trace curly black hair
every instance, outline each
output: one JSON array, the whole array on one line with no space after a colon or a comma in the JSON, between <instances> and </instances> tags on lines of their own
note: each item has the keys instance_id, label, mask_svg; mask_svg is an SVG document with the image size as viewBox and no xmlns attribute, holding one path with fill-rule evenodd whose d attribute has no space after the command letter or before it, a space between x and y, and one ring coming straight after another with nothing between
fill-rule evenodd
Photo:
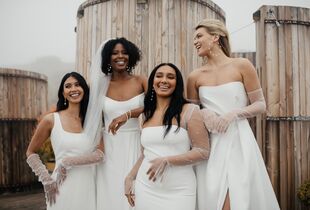
<instances>
[{"instance_id":1,"label":"curly black hair","mask_svg":"<svg viewBox=\"0 0 310 210\"><path fill-rule=\"evenodd\" d=\"M123 37L119 38L117 38L109 40L104 46L101 53L102 62L101 67L102 72L107 75L109 73L108 70L108 65L110 64L111 60L111 56L114 48L118 43L122 44L129 56L129 60L128 67L130 70L129 74L130 73L131 73L133 69L141 58L141 52L137 46L135 44Z\"/></svg>"}]
</instances>

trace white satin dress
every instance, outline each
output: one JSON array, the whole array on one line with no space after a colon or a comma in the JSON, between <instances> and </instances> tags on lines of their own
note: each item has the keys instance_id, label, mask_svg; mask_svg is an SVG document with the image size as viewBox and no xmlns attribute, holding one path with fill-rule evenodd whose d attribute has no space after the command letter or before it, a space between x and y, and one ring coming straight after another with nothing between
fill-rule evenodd
<instances>
[{"instance_id":1,"label":"white satin dress","mask_svg":"<svg viewBox=\"0 0 310 210\"><path fill-rule=\"evenodd\" d=\"M94 165L87 165L81 166L73 167L67 171L67 176L63 184L59 188L59 194L56 195L56 203L50 207L47 202L47 210L96 210L96 195L95 170ZM66 157L70 157L79 156L91 153L94 149L92 143L86 137L84 133L74 133L65 131L62 126L59 115L58 112L54 113L54 125L50 136L52 145L55 155L56 162L55 169L52 176L56 181L56 175L55 170L57 169L58 165L62 159Z\"/></svg>"},{"instance_id":2,"label":"white satin dress","mask_svg":"<svg viewBox=\"0 0 310 210\"><path fill-rule=\"evenodd\" d=\"M187 130L181 127L178 132L175 132L177 125L172 125L171 129L164 139L165 126L161 126L147 127L142 129L141 138L141 143L144 149L144 158L137 175L135 183L135 210L195 210L196 198L196 178L193 167L192 165L178 166L170 166L166 169L162 178L160 178L154 182L150 180L147 172L150 166L151 166L150 161L159 157L173 156L183 154L187 152L191 149L191 141L189 138Z\"/></svg>"},{"instance_id":3,"label":"white satin dress","mask_svg":"<svg viewBox=\"0 0 310 210\"><path fill-rule=\"evenodd\" d=\"M276 210L280 209L274 192L260 151L247 119L233 121L227 131L222 134L217 134L211 133L210 137L211 143L211 152L207 164L202 164L197 167L198 193L198 210L221 210L228 190L229 191L231 210ZM239 82L232 82L217 86L203 86L199 88L199 97L202 105L220 115L248 105L248 98L243 83Z\"/></svg>"},{"instance_id":4,"label":"white satin dress","mask_svg":"<svg viewBox=\"0 0 310 210\"><path fill-rule=\"evenodd\" d=\"M105 127L103 132L105 156L105 161L97 166L97 210L128 210L132 209L128 202L124 192L124 182L125 178L136 162L141 153L140 144L141 126L138 118L131 118L123 125L119 129L115 135L108 133L108 127L113 119L130 110L144 106L144 93L143 93L125 101L120 101L114 100L108 97L104 97L103 110Z\"/></svg>"}]
</instances>

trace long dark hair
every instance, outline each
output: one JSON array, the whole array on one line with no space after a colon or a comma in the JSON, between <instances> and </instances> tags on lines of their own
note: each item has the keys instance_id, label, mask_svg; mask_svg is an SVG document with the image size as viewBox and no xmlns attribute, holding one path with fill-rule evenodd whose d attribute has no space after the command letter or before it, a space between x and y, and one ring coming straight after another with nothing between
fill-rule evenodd
<instances>
[{"instance_id":1,"label":"long dark hair","mask_svg":"<svg viewBox=\"0 0 310 210\"><path fill-rule=\"evenodd\" d=\"M153 89L153 84L155 75L158 69L163 66L169 66L173 69L175 70L176 76L176 86L174 92L172 93L170 103L164 115L163 124L166 128L164 136L170 131L172 125L172 121L174 117L177 121L178 125L177 131L179 130L180 126L181 115L182 109L184 104L189 103L184 97L184 85L182 75L180 71L174 64L170 63L161 63L154 68L151 73L148 80L148 87L147 92L145 96L144 103L144 108L145 122L147 122L152 117L154 113L156 108L157 100L156 96L152 96L152 94L156 94Z\"/></svg>"},{"instance_id":2,"label":"long dark hair","mask_svg":"<svg viewBox=\"0 0 310 210\"><path fill-rule=\"evenodd\" d=\"M76 72L71 72L66 74L65 74L60 84L58 92L58 100L56 110L58 112L62 110L64 110L68 108L68 104L67 102L65 106L65 99L63 95L64 88L64 84L66 80L70 77L74 77L82 88L84 92L84 94L83 98L80 103L80 111L79 115L82 121L82 126L83 126L86 113L89 99L89 88L83 76Z\"/></svg>"},{"instance_id":3,"label":"long dark hair","mask_svg":"<svg viewBox=\"0 0 310 210\"><path fill-rule=\"evenodd\" d=\"M111 56L114 48L118 43L122 44L126 51L129 57L128 66L129 69L129 73L131 73L133 69L141 58L141 52L137 46L135 44L123 37L121 38L117 38L109 40L104 46L102 51L101 54L102 63L101 64L101 69L103 73L107 75L109 73L108 70L108 66L111 62Z\"/></svg>"}]
</instances>

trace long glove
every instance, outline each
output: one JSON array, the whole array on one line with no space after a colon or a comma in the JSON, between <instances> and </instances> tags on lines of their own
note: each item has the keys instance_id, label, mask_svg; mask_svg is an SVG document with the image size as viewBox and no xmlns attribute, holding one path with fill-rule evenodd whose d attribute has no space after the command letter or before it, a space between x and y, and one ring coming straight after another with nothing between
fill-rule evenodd
<instances>
[{"instance_id":1,"label":"long glove","mask_svg":"<svg viewBox=\"0 0 310 210\"><path fill-rule=\"evenodd\" d=\"M56 170L57 176L57 182L60 186L63 183L66 178L66 171L73 167L76 167L86 165L94 164L104 161L104 154L100 149L96 149L94 152L80 156L68 157L63 158L61 162Z\"/></svg>"},{"instance_id":2,"label":"long glove","mask_svg":"<svg viewBox=\"0 0 310 210\"><path fill-rule=\"evenodd\" d=\"M39 155L35 153L33 153L28 157L26 161L32 170L39 179L39 180L42 184L44 188L45 196L50 205L53 205L55 202L56 204L56 194L58 194L58 188L57 184L55 180L53 180L45 166L40 159Z\"/></svg>"},{"instance_id":3,"label":"long glove","mask_svg":"<svg viewBox=\"0 0 310 210\"><path fill-rule=\"evenodd\" d=\"M134 186L134 182L136 178L136 176L144 158L143 151L143 149L139 158L132 169L131 170L127 176L126 176L124 185L125 195L127 198L129 204L133 207L135 206L135 197Z\"/></svg>"},{"instance_id":4,"label":"long glove","mask_svg":"<svg viewBox=\"0 0 310 210\"><path fill-rule=\"evenodd\" d=\"M219 117L217 124L215 131L216 130L221 133L225 132L232 121L237 120L254 117L255 116L259 114L264 112L266 109L266 104L263 93L262 88L255 90L247 93L250 103L250 105L240 109L234 110Z\"/></svg>"},{"instance_id":5,"label":"long glove","mask_svg":"<svg viewBox=\"0 0 310 210\"><path fill-rule=\"evenodd\" d=\"M178 166L189 165L194 164L200 161L206 160L209 158L210 146L208 133L205 128L202 116L199 111L199 107L193 104L192 107L189 107L185 116L188 134L191 141L192 149L185 153L179 155L164 157L157 158L151 161L150 160L151 165L147 172L150 180L155 181L159 179L161 180L168 166Z\"/></svg>"}]
</instances>

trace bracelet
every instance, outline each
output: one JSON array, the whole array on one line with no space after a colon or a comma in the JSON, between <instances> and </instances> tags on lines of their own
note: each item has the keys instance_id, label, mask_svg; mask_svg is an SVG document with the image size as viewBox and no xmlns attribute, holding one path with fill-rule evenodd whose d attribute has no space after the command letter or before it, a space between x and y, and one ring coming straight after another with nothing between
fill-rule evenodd
<instances>
[{"instance_id":1,"label":"bracelet","mask_svg":"<svg viewBox=\"0 0 310 210\"><path fill-rule=\"evenodd\" d=\"M129 110L129 119L130 119L132 115L131 110Z\"/></svg>"},{"instance_id":2,"label":"bracelet","mask_svg":"<svg viewBox=\"0 0 310 210\"><path fill-rule=\"evenodd\" d=\"M126 117L126 122L127 122L129 118L127 112L125 113Z\"/></svg>"}]
</instances>

